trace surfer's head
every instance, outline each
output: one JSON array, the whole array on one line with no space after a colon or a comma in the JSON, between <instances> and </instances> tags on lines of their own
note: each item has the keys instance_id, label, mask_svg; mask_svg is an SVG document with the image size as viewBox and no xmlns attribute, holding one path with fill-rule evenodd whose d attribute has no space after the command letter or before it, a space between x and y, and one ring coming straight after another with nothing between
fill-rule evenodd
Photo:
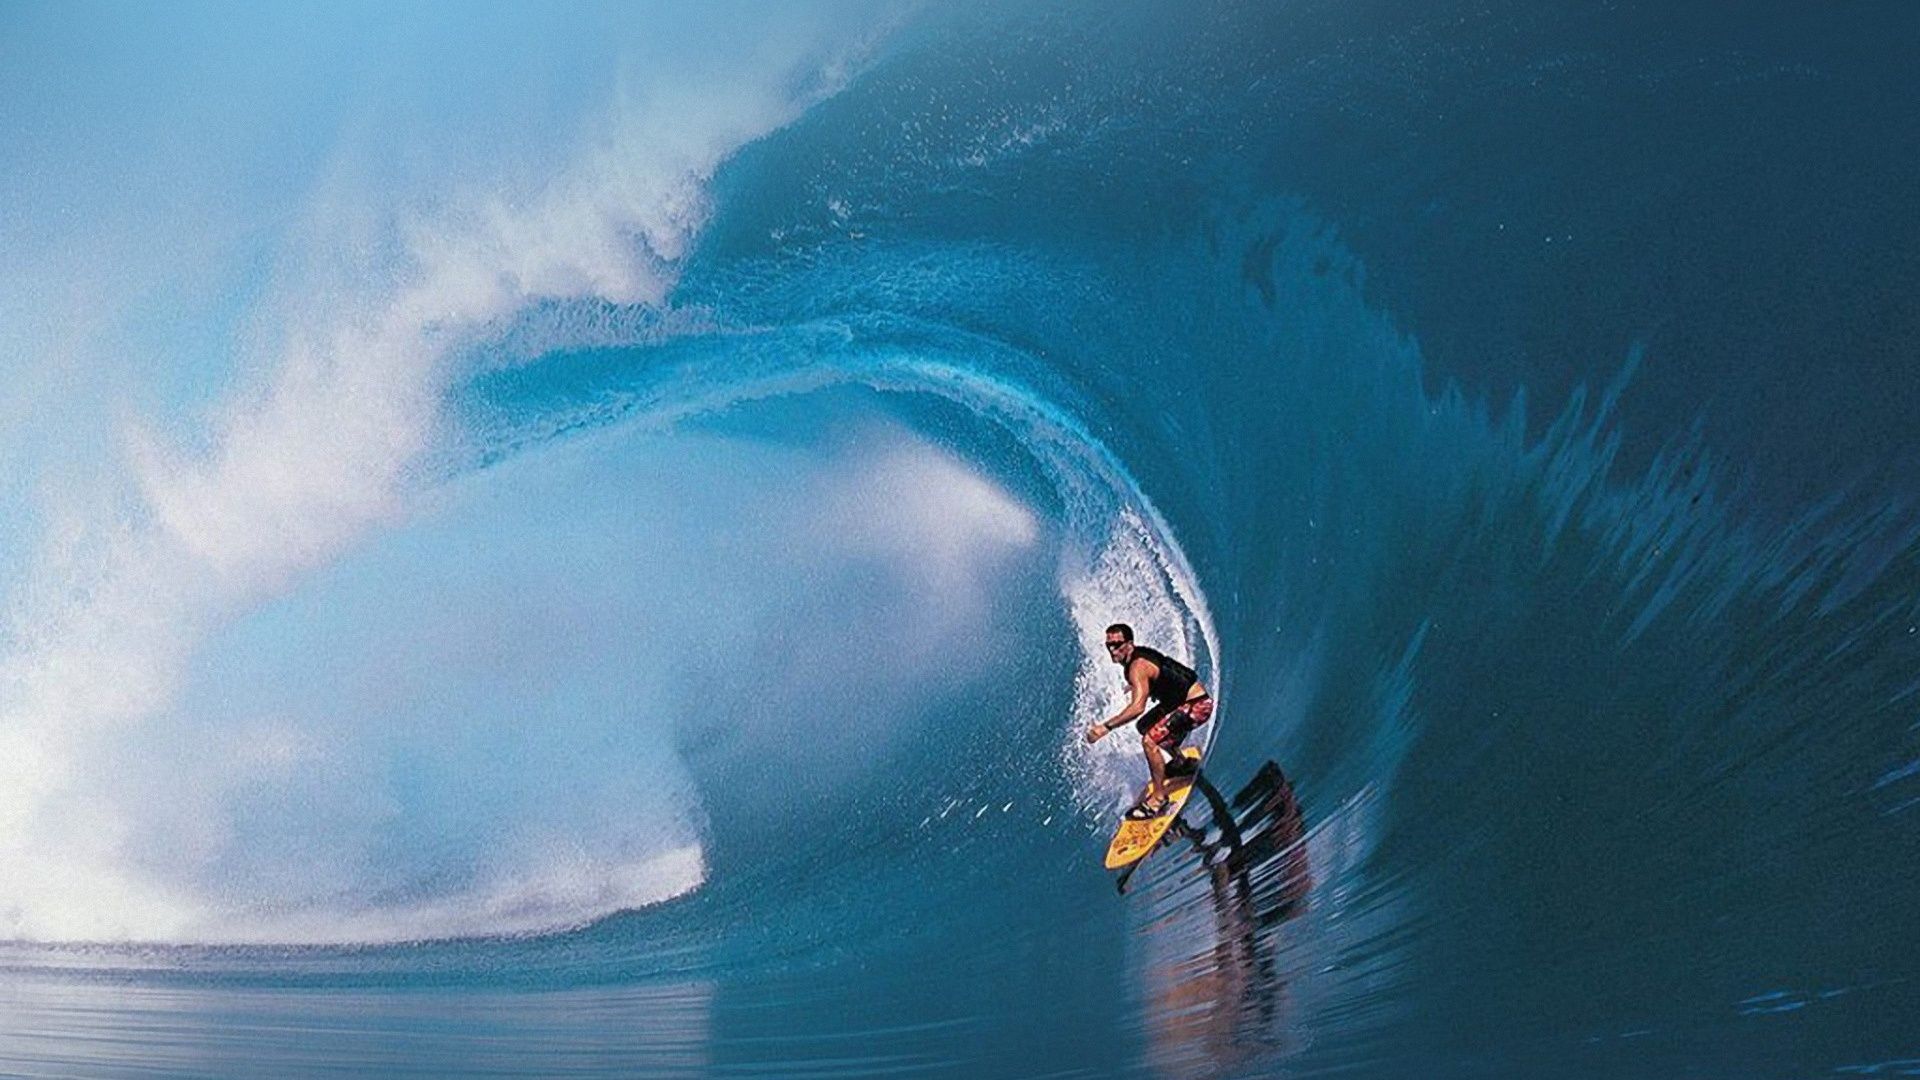
<instances>
[{"instance_id":1,"label":"surfer's head","mask_svg":"<svg viewBox=\"0 0 1920 1080\"><path fill-rule=\"evenodd\" d=\"M1133 653L1133 629L1126 623L1116 623L1109 626L1105 632L1106 637L1105 644L1110 657L1116 664L1126 664Z\"/></svg>"}]
</instances>

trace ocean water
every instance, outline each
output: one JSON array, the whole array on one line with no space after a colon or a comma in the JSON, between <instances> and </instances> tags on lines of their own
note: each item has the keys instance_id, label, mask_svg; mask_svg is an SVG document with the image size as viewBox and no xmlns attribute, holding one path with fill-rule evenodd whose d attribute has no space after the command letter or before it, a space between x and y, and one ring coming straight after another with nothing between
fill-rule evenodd
<instances>
[{"instance_id":1,"label":"ocean water","mask_svg":"<svg viewBox=\"0 0 1920 1080\"><path fill-rule=\"evenodd\" d=\"M1912 477L1920 463L1920 114L1911 108L1919 10L1900 4L1329 3L725 4L279 8L11 5L0 12L0 1074L262 1075L1803 1077L1920 1075L1920 545ZM1135 743L1081 739L1120 695L1099 631L1116 619L1197 666L1219 699L1203 786L1169 842L1118 889L1097 859L1144 773Z\"/></svg>"}]
</instances>

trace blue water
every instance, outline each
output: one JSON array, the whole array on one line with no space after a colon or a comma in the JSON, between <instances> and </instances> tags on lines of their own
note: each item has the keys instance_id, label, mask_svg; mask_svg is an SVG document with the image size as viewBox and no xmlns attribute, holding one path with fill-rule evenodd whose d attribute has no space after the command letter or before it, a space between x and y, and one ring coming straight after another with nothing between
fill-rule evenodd
<instances>
[{"instance_id":1,"label":"blue water","mask_svg":"<svg viewBox=\"0 0 1920 1080\"><path fill-rule=\"evenodd\" d=\"M853 4L231 12L14 5L0 15L0 748L0 1073L29 1075L743 1075L1799 1077L1920 1074L1920 650L1919 434L1920 116L1910 106L1917 11L1898 6L1299 2L1184 8L1142 4L935 9ZM1117 891L1096 860L1145 770L1125 738L1083 742L1120 693L1099 632L1116 619L1197 666L1219 698L1205 778L1180 833Z\"/></svg>"}]
</instances>

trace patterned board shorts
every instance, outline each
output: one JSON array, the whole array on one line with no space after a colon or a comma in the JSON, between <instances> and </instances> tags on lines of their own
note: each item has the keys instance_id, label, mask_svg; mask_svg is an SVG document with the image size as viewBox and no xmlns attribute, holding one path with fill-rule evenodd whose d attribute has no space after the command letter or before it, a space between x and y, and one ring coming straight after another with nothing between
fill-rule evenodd
<instances>
[{"instance_id":1,"label":"patterned board shorts","mask_svg":"<svg viewBox=\"0 0 1920 1080\"><path fill-rule=\"evenodd\" d=\"M1180 745L1193 730L1205 724L1210 720L1214 710L1214 701L1209 695L1185 702L1177 708L1165 710L1157 707L1144 716L1139 725L1140 730L1164 750L1171 751Z\"/></svg>"}]
</instances>

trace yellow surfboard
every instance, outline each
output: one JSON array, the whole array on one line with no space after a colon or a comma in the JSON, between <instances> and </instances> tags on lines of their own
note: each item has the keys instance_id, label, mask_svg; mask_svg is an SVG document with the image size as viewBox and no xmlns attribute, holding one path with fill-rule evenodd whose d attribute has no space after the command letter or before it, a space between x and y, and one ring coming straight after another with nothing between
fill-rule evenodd
<instances>
[{"instance_id":1,"label":"yellow surfboard","mask_svg":"<svg viewBox=\"0 0 1920 1080\"><path fill-rule=\"evenodd\" d=\"M1193 775L1171 780L1168 807L1163 813L1149 820L1123 820L1109 847L1105 860L1105 867L1110 870L1122 869L1142 859L1153 850L1179 815L1192 792ZM1198 747L1185 747L1181 751L1186 758L1198 763L1203 753Z\"/></svg>"}]
</instances>

